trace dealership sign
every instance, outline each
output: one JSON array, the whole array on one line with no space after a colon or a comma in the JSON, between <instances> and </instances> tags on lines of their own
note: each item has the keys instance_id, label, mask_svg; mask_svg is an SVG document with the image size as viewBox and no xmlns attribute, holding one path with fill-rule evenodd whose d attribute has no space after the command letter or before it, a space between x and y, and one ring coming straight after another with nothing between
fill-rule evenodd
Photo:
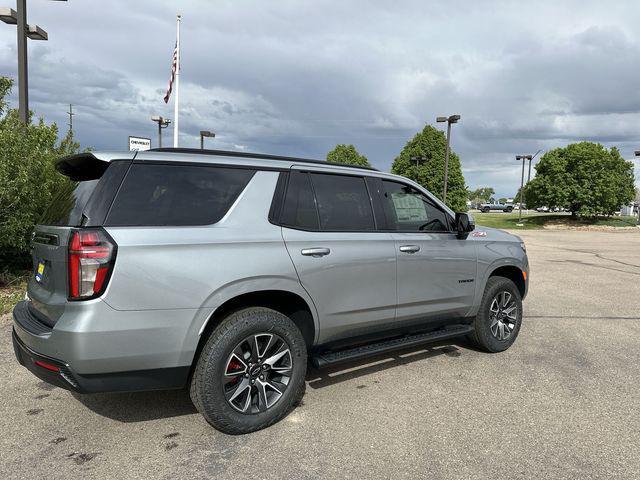
<instances>
[{"instance_id":1,"label":"dealership sign","mask_svg":"<svg viewBox=\"0 0 640 480\"><path fill-rule=\"evenodd\" d=\"M151 149L151 139L142 137L129 136L129 151L143 151Z\"/></svg>"}]
</instances>

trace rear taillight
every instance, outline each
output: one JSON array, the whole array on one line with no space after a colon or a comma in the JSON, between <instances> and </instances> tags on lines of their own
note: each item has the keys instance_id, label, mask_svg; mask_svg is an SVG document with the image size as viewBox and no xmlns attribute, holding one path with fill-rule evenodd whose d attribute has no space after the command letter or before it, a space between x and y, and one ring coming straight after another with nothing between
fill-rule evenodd
<instances>
[{"instance_id":1,"label":"rear taillight","mask_svg":"<svg viewBox=\"0 0 640 480\"><path fill-rule=\"evenodd\" d=\"M68 268L69 278L69 300L78 300L94 298L102 294L106 287L115 261L116 245L107 235L104 231L98 229L72 230L69 246Z\"/></svg>"}]
</instances>

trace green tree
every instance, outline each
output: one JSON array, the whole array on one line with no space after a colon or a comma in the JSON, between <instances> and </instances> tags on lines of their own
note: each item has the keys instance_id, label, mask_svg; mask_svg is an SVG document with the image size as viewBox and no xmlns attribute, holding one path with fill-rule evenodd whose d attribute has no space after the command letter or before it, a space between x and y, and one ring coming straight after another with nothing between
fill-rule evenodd
<instances>
[{"instance_id":1,"label":"green tree","mask_svg":"<svg viewBox=\"0 0 640 480\"><path fill-rule=\"evenodd\" d=\"M427 189L441 199L444 182L444 163L446 147L446 138L444 133L428 124L422 131L417 133L405 146L393 162L392 173L402 175L412 179ZM468 194L458 155L450 150L447 193L446 203L452 210L461 212L467 210L466 202ZM413 158L420 158L425 159L417 165Z\"/></svg>"},{"instance_id":2,"label":"green tree","mask_svg":"<svg viewBox=\"0 0 640 480\"><path fill-rule=\"evenodd\" d=\"M347 145L343 144L338 144L335 148L328 153L326 158L328 162L335 163L339 163L367 167L371 167L371 166L368 160L365 156L360 154L352 144Z\"/></svg>"},{"instance_id":3,"label":"green tree","mask_svg":"<svg viewBox=\"0 0 640 480\"><path fill-rule=\"evenodd\" d=\"M469 191L469 195L468 197L471 202L475 204L478 203L485 203L490 202L495 194L495 190L491 187L481 187L477 189Z\"/></svg>"},{"instance_id":4,"label":"green tree","mask_svg":"<svg viewBox=\"0 0 640 480\"><path fill-rule=\"evenodd\" d=\"M500 197L498 200L499 203L504 204L508 203L508 199L505 197Z\"/></svg>"},{"instance_id":5,"label":"green tree","mask_svg":"<svg viewBox=\"0 0 640 480\"><path fill-rule=\"evenodd\" d=\"M30 260L28 255L30 234L35 224L50 202L52 195L69 181L54 170L54 161L61 156L79 152L79 144L69 135L59 142L56 124L46 125L41 117L36 124L30 120L26 126L19 121L17 109L8 109L5 99L11 89L12 80L0 76L0 265L4 268L26 266Z\"/></svg>"},{"instance_id":6,"label":"green tree","mask_svg":"<svg viewBox=\"0 0 640 480\"><path fill-rule=\"evenodd\" d=\"M600 144L589 142L579 142L547 152L536 166L537 176L527 185L523 196L527 200L529 209L542 206L567 208L573 215L589 217L601 215L609 216L623 205L628 203L634 198L634 182L633 163L624 160L615 146L608 150Z\"/></svg>"}]
</instances>

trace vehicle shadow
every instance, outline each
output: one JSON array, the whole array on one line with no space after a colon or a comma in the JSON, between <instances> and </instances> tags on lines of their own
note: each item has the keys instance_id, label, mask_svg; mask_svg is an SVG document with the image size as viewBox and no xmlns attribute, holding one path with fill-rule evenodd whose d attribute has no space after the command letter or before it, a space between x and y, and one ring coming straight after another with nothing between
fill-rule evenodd
<instances>
[{"instance_id":1,"label":"vehicle shadow","mask_svg":"<svg viewBox=\"0 0 640 480\"><path fill-rule=\"evenodd\" d=\"M419 361L442 355L457 357L461 356L460 347L468 348L464 342L453 344L449 341L441 343L413 347L385 353L364 359L348 362L331 367L317 369L310 364L308 370L306 379L309 387L318 389L344 382L389 369L396 368Z\"/></svg>"},{"instance_id":2,"label":"vehicle shadow","mask_svg":"<svg viewBox=\"0 0 640 480\"><path fill-rule=\"evenodd\" d=\"M84 395L72 393L73 397L85 407L97 414L117 421L127 423L138 422L175 417L198 413L186 389L180 390L123 393L109 393Z\"/></svg>"},{"instance_id":3,"label":"vehicle shadow","mask_svg":"<svg viewBox=\"0 0 640 480\"><path fill-rule=\"evenodd\" d=\"M78 402L94 413L119 422L130 423L169 418L198 413L191 400L187 388L182 390L93 394L87 395L70 393ZM309 363L306 379L309 388L319 389L389 369L396 368L440 355L455 357L461 356L460 347L469 348L464 342L453 344L449 342L424 346L419 346L398 350L356 361L349 362L332 367L316 369Z\"/></svg>"}]
</instances>

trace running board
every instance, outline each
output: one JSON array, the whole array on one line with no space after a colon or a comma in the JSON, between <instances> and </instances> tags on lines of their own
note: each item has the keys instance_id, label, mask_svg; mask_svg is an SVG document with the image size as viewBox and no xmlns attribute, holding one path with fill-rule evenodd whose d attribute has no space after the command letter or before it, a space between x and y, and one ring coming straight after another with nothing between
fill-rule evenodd
<instances>
[{"instance_id":1,"label":"running board","mask_svg":"<svg viewBox=\"0 0 640 480\"><path fill-rule=\"evenodd\" d=\"M312 356L312 364L317 368L321 368L342 363L374 356L386 352L457 337L465 335L473 331L471 325L461 324L459 325L452 325L446 328L430 332L410 335L399 338L377 342L353 348L331 352L326 352Z\"/></svg>"}]
</instances>

